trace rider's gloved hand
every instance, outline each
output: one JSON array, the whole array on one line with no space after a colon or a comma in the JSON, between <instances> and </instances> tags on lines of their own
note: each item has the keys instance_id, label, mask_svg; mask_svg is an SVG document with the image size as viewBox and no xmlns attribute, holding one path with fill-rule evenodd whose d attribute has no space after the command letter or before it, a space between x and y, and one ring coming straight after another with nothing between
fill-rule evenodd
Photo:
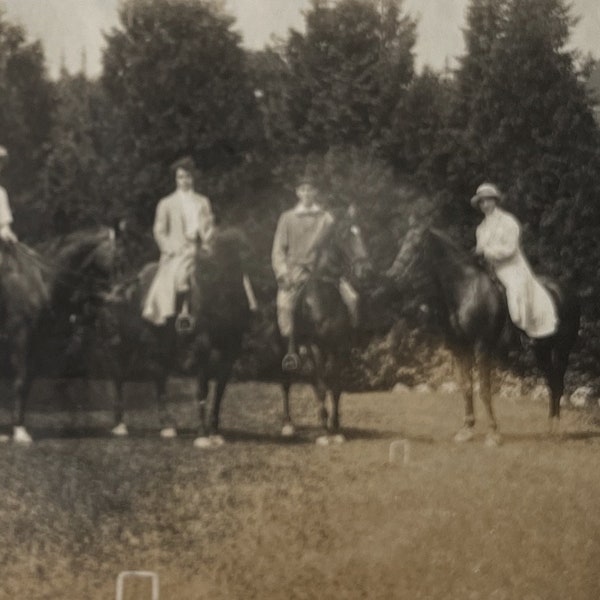
<instances>
[{"instance_id":1,"label":"rider's gloved hand","mask_svg":"<svg viewBox=\"0 0 600 600\"><path fill-rule=\"evenodd\" d=\"M16 243L18 240L17 236L15 235L10 226L8 224L0 227L0 240L6 243Z\"/></svg>"}]
</instances>

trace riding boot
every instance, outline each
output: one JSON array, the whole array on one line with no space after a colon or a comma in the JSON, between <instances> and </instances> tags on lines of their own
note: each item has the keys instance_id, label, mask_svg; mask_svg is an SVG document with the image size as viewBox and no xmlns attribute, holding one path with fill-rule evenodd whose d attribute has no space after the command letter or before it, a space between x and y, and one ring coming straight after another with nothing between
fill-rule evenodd
<instances>
[{"instance_id":1,"label":"riding boot","mask_svg":"<svg viewBox=\"0 0 600 600\"><path fill-rule=\"evenodd\" d=\"M175 329L177 333L184 334L191 332L194 326L194 319L189 310L189 296L187 291L185 292L178 292L176 299L176 312Z\"/></svg>"}]
</instances>

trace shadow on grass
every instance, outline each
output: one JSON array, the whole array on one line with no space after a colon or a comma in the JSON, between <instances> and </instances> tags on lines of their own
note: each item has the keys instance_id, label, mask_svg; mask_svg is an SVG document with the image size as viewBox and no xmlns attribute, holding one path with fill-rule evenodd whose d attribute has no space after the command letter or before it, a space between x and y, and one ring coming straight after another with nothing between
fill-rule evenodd
<instances>
[{"instance_id":1,"label":"shadow on grass","mask_svg":"<svg viewBox=\"0 0 600 600\"><path fill-rule=\"evenodd\" d=\"M600 439L600 431L596 431L586 430L588 431L566 432L553 433L547 432L501 433L505 442L545 442L552 441L556 442L571 441L583 441L587 440Z\"/></svg>"}]
</instances>

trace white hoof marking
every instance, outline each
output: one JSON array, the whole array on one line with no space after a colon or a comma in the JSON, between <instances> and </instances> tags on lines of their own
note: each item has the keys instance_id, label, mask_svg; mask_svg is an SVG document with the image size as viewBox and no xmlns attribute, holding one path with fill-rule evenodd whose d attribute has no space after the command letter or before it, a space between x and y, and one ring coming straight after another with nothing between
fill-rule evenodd
<instances>
[{"instance_id":1,"label":"white hoof marking","mask_svg":"<svg viewBox=\"0 0 600 600\"><path fill-rule=\"evenodd\" d=\"M457 433L454 437L454 441L457 443L464 443L473 440L474 434L472 428L468 427L465 427L460 430Z\"/></svg>"},{"instance_id":2,"label":"white hoof marking","mask_svg":"<svg viewBox=\"0 0 600 600\"><path fill-rule=\"evenodd\" d=\"M175 428L173 427L167 427L160 430L160 436L164 439L172 439L177 437L177 432Z\"/></svg>"},{"instance_id":3,"label":"white hoof marking","mask_svg":"<svg viewBox=\"0 0 600 600\"><path fill-rule=\"evenodd\" d=\"M291 424L285 424L282 428L282 429L281 433L283 437L291 437L295 435L295 427Z\"/></svg>"},{"instance_id":4,"label":"white hoof marking","mask_svg":"<svg viewBox=\"0 0 600 600\"><path fill-rule=\"evenodd\" d=\"M126 424L121 422L117 425L111 429L111 433L113 436L120 437L124 437L128 436L128 429L126 425Z\"/></svg>"},{"instance_id":5,"label":"white hoof marking","mask_svg":"<svg viewBox=\"0 0 600 600\"><path fill-rule=\"evenodd\" d=\"M194 440L193 445L194 447L200 449L207 449L211 448L211 443L209 438L207 437L198 437Z\"/></svg>"},{"instance_id":6,"label":"white hoof marking","mask_svg":"<svg viewBox=\"0 0 600 600\"><path fill-rule=\"evenodd\" d=\"M333 443L337 444L341 444L345 443L346 439L344 435L342 434L335 434L332 439Z\"/></svg>"},{"instance_id":7,"label":"white hoof marking","mask_svg":"<svg viewBox=\"0 0 600 600\"><path fill-rule=\"evenodd\" d=\"M33 440L25 428L21 426L15 426L13 433L13 439L16 443L23 444L31 444Z\"/></svg>"},{"instance_id":8,"label":"white hoof marking","mask_svg":"<svg viewBox=\"0 0 600 600\"><path fill-rule=\"evenodd\" d=\"M492 433L487 433L485 441L485 446L491 448L499 447L502 443L502 439L499 433L494 432Z\"/></svg>"},{"instance_id":9,"label":"white hoof marking","mask_svg":"<svg viewBox=\"0 0 600 600\"><path fill-rule=\"evenodd\" d=\"M330 442L330 440L328 436L319 436L316 440L316 445L322 447L329 446Z\"/></svg>"},{"instance_id":10,"label":"white hoof marking","mask_svg":"<svg viewBox=\"0 0 600 600\"><path fill-rule=\"evenodd\" d=\"M220 435L211 435L209 438L211 446L214 447L220 447L224 445L225 445L225 441L223 437Z\"/></svg>"}]
</instances>

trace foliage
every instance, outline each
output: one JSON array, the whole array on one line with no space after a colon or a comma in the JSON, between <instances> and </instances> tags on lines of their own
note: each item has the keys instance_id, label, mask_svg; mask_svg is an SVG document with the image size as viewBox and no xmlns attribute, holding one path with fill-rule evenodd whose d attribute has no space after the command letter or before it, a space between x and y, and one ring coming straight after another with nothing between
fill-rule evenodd
<instances>
[{"instance_id":1,"label":"foliage","mask_svg":"<svg viewBox=\"0 0 600 600\"><path fill-rule=\"evenodd\" d=\"M173 186L167 166L182 155L191 154L203 171L201 184L225 200L225 188L242 188L251 172L252 153L262 134L256 102L246 71L246 61L238 34L232 30L233 20L212 3L187 0L128 0L120 8L120 28L112 30L107 36L102 83L111 102L120 109L121 147L117 149L121 158L120 169L130 181L123 200L125 206L146 226L151 224L157 199Z\"/></svg>"},{"instance_id":2,"label":"foliage","mask_svg":"<svg viewBox=\"0 0 600 600\"><path fill-rule=\"evenodd\" d=\"M1 7L0 10L0 143L8 149L10 155L8 164L3 176L3 182L10 194L13 208L20 209L27 198L33 195L37 178L45 156L50 135L54 102L53 88L46 75L42 45L38 42L28 42L24 28L7 22ZM19 232L22 224L16 225Z\"/></svg>"},{"instance_id":3,"label":"foliage","mask_svg":"<svg viewBox=\"0 0 600 600\"><path fill-rule=\"evenodd\" d=\"M394 0L377 3L367 0L342 0L332 6L319 0L314 0L311 8L306 14L306 34L292 31L285 49L285 57L289 68L286 109L297 141L297 148L303 152L324 152L334 145L364 145L377 142L385 128L389 126L391 115L401 95L413 76L413 60L412 49L415 42L415 22L401 13L401 2Z\"/></svg>"}]
</instances>

